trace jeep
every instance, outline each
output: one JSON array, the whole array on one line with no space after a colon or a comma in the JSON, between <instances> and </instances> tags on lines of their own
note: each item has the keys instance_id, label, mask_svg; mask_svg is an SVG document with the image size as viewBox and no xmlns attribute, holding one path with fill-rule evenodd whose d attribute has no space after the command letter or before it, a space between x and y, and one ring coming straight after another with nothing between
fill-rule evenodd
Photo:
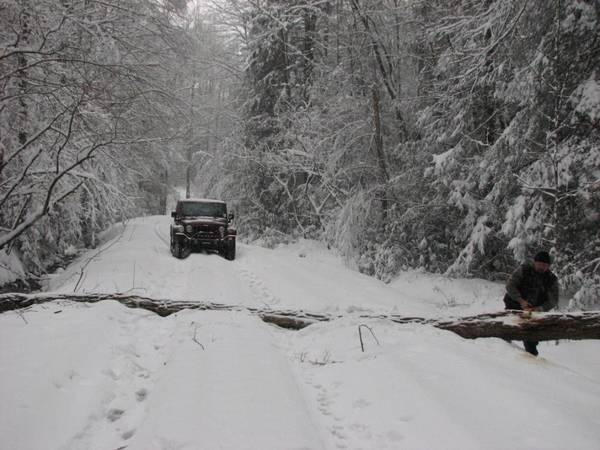
<instances>
[{"instance_id":1,"label":"jeep","mask_svg":"<svg viewBox=\"0 0 600 450\"><path fill-rule=\"evenodd\" d=\"M172 255L180 259L187 257L193 249L200 248L215 250L229 260L234 260L236 251L236 229L230 225L234 218L233 213L227 214L227 204L221 200L201 199L178 200L175 211L170 214L174 221L170 227L170 247Z\"/></svg>"}]
</instances>

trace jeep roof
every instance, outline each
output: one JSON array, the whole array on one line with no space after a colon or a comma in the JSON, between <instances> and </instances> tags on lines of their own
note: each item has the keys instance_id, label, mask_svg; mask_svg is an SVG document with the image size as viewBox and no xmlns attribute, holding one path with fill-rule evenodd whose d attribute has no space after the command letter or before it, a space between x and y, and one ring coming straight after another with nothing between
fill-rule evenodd
<instances>
[{"instance_id":1,"label":"jeep roof","mask_svg":"<svg viewBox=\"0 0 600 450\"><path fill-rule=\"evenodd\" d=\"M188 199L182 199L178 200L178 204L180 202L189 202L208 203L226 203L225 201L213 199L197 198L190 198Z\"/></svg>"}]
</instances>

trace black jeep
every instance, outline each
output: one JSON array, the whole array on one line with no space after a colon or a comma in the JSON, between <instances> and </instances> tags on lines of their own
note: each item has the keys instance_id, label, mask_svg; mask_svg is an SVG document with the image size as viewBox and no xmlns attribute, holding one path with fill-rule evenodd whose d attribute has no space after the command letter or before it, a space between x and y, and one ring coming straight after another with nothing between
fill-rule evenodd
<instances>
[{"instance_id":1,"label":"black jeep","mask_svg":"<svg viewBox=\"0 0 600 450\"><path fill-rule=\"evenodd\" d=\"M203 199L187 199L177 201L176 210L170 214L174 219L174 223L170 227L170 248L173 255L178 258L186 258L194 248L202 248L215 250L229 260L234 260L236 251L236 229L230 225L235 215L227 213L227 207L225 202L219 200Z\"/></svg>"}]
</instances>

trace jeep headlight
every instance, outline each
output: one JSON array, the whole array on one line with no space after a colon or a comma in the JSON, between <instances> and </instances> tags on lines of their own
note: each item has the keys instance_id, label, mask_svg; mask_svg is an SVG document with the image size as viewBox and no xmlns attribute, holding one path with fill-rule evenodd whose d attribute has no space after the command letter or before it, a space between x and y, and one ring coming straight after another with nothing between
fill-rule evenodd
<instances>
[{"instance_id":1,"label":"jeep headlight","mask_svg":"<svg viewBox=\"0 0 600 450\"><path fill-rule=\"evenodd\" d=\"M192 233L193 229L192 225L187 225L185 228L186 232L188 233Z\"/></svg>"},{"instance_id":2,"label":"jeep headlight","mask_svg":"<svg viewBox=\"0 0 600 450\"><path fill-rule=\"evenodd\" d=\"M219 227L219 232L221 237L224 237L225 233L225 228L222 226Z\"/></svg>"},{"instance_id":3,"label":"jeep headlight","mask_svg":"<svg viewBox=\"0 0 600 450\"><path fill-rule=\"evenodd\" d=\"M174 225L173 227L173 231L176 232L183 232L184 230L184 226L182 225Z\"/></svg>"}]
</instances>

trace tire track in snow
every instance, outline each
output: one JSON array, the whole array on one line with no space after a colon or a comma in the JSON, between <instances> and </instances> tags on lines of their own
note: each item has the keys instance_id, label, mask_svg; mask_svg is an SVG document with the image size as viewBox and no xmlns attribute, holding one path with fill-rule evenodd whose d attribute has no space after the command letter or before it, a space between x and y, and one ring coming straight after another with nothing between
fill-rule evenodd
<instances>
[{"instance_id":1,"label":"tire track in snow","mask_svg":"<svg viewBox=\"0 0 600 450\"><path fill-rule=\"evenodd\" d=\"M154 232L157 237L167 246L167 249L170 245L169 241L167 238L161 231L161 225L163 225L159 222L156 222L154 226Z\"/></svg>"}]
</instances>

